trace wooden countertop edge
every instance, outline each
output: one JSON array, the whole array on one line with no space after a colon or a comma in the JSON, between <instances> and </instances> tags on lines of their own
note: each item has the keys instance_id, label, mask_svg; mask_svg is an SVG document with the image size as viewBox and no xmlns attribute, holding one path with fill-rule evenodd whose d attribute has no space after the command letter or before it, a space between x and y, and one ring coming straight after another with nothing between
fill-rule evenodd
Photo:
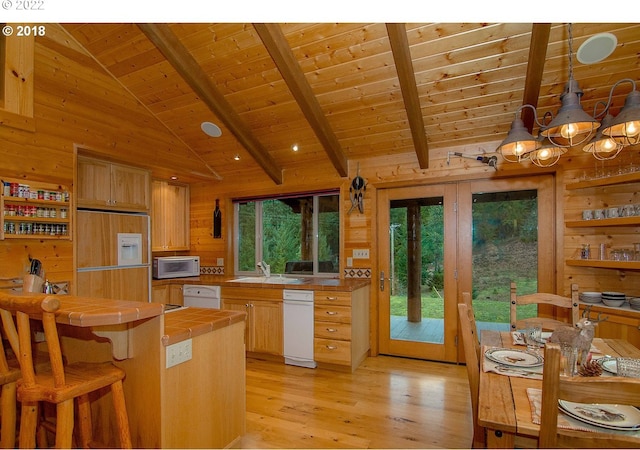
<instances>
[{"instance_id":1,"label":"wooden countertop edge","mask_svg":"<svg viewBox=\"0 0 640 450\"><path fill-rule=\"evenodd\" d=\"M86 297L68 296L65 295L61 297L61 307L56 314L56 320L58 323L81 327L89 327L122 324L150 318L163 314L163 308L161 304L155 303L144 303L131 301L102 299L98 299Z\"/></svg>"},{"instance_id":2,"label":"wooden countertop edge","mask_svg":"<svg viewBox=\"0 0 640 450\"><path fill-rule=\"evenodd\" d=\"M247 313L239 311L221 310L189 307L189 308L165 314L165 319L164 334L161 339L162 344L166 346L170 345L229 326L236 323L245 321Z\"/></svg>"}]
</instances>

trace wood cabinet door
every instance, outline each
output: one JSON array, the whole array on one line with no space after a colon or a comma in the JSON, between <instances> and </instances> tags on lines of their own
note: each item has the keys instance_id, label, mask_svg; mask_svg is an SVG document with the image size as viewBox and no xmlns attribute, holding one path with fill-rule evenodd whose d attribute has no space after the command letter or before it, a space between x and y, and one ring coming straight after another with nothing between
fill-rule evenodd
<instances>
[{"instance_id":1,"label":"wood cabinet door","mask_svg":"<svg viewBox=\"0 0 640 450\"><path fill-rule=\"evenodd\" d=\"M120 210L143 211L148 211L150 208L150 176L149 171L132 167L113 164L111 174L111 186L112 206Z\"/></svg>"},{"instance_id":2,"label":"wood cabinet door","mask_svg":"<svg viewBox=\"0 0 640 450\"><path fill-rule=\"evenodd\" d=\"M153 181L152 186L152 251L189 250L190 241L189 210L189 186L177 185L159 181Z\"/></svg>"},{"instance_id":3,"label":"wood cabinet door","mask_svg":"<svg viewBox=\"0 0 640 450\"><path fill-rule=\"evenodd\" d=\"M102 208L110 206L111 198L111 164L107 162L79 156L77 166L77 186L76 190L77 206L82 207L98 207Z\"/></svg>"},{"instance_id":4,"label":"wood cabinet door","mask_svg":"<svg viewBox=\"0 0 640 450\"><path fill-rule=\"evenodd\" d=\"M96 270L76 273L77 295L82 296L105 298L120 300L149 302L149 267L140 267L138 268Z\"/></svg>"},{"instance_id":5,"label":"wood cabinet door","mask_svg":"<svg viewBox=\"0 0 640 450\"><path fill-rule=\"evenodd\" d=\"M251 340L253 344L253 351L278 355L284 355L283 320L283 309L282 302L261 301L252 301L250 308L253 324L251 331Z\"/></svg>"},{"instance_id":6,"label":"wood cabinet door","mask_svg":"<svg viewBox=\"0 0 640 450\"><path fill-rule=\"evenodd\" d=\"M248 331L252 328L252 318L248 301L244 300L236 299L226 299L222 298L222 309L243 312L247 313L247 316L245 320L245 343L246 351L253 351L253 350L250 338L251 334L253 334Z\"/></svg>"},{"instance_id":7,"label":"wood cabinet door","mask_svg":"<svg viewBox=\"0 0 640 450\"><path fill-rule=\"evenodd\" d=\"M153 286L152 289L152 295L151 293L152 302L165 304L170 303L168 299L169 299L169 291L167 285L160 286Z\"/></svg>"}]
</instances>

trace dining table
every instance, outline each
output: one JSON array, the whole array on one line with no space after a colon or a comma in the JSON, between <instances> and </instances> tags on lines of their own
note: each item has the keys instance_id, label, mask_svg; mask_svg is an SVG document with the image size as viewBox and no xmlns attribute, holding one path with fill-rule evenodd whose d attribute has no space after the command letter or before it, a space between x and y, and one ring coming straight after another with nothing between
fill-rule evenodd
<instances>
[{"instance_id":1,"label":"dining table","mask_svg":"<svg viewBox=\"0 0 640 450\"><path fill-rule=\"evenodd\" d=\"M536 447L540 428L533 418L530 397L531 392L542 387L542 374L531 373L526 370L514 370L513 374L501 373L497 370L490 370L492 362L484 355L487 350L495 349L524 349L511 331L482 330L480 341L483 355L481 362L479 381L478 423L487 430L487 448L515 448L517 438ZM593 338L592 355L596 357L608 356L612 357L623 356L640 358L640 349L622 339Z\"/></svg>"}]
</instances>

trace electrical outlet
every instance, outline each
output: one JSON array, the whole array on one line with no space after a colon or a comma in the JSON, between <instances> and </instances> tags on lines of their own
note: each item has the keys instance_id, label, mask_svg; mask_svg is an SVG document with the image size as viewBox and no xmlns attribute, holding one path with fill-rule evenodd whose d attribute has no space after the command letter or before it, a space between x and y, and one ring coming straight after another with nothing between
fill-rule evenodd
<instances>
[{"instance_id":1,"label":"electrical outlet","mask_svg":"<svg viewBox=\"0 0 640 450\"><path fill-rule=\"evenodd\" d=\"M352 267L353 265L353 258L351 257L347 257L346 264L347 267Z\"/></svg>"},{"instance_id":2,"label":"electrical outlet","mask_svg":"<svg viewBox=\"0 0 640 450\"><path fill-rule=\"evenodd\" d=\"M170 345L166 347L166 368L169 368L187 361L192 359L192 339L189 339Z\"/></svg>"},{"instance_id":3,"label":"electrical outlet","mask_svg":"<svg viewBox=\"0 0 640 450\"><path fill-rule=\"evenodd\" d=\"M224 258L217 258L217 266L224 266Z\"/></svg>"},{"instance_id":4,"label":"electrical outlet","mask_svg":"<svg viewBox=\"0 0 640 450\"><path fill-rule=\"evenodd\" d=\"M369 259L369 249L354 249L353 252L353 258L356 259Z\"/></svg>"}]
</instances>

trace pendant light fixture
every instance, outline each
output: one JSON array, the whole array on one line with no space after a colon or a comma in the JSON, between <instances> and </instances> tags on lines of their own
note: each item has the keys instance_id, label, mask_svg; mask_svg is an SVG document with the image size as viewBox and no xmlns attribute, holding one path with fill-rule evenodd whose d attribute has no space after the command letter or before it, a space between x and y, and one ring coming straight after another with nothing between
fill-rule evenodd
<instances>
[{"instance_id":1,"label":"pendant light fixture","mask_svg":"<svg viewBox=\"0 0 640 450\"><path fill-rule=\"evenodd\" d=\"M569 62L569 77L561 97L561 106L555 117L550 113L546 113L543 119L545 123L539 121L536 108L532 105L526 104L519 107L516 112L516 117L507 136L497 148L507 162L521 162L528 159L539 167L548 167L557 163L562 155L571 147L587 143L582 149L586 152L591 153L597 160L614 159L625 146L640 144L640 93L636 89L636 82L631 79L623 79L614 84L610 91L608 100L601 113L591 116L584 111L580 102L583 93L573 75L573 44L572 25L568 23ZM612 102L613 92L620 83L631 83L632 90L625 99L625 105L617 116L613 117L609 112ZM528 131L519 115L524 108L531 108L534 112L533 118L539 129L538 140ZM598 120L603 117L601 124Z\"/></svg>"},{"instance_id":2,"label":"pendant light fixture","mask_svg":"<svg viewBox=\"0 0 640 450\"><path fill-rule=\"evenodd\" d=\"M603 134L603 130L610 126L613 119L611 114L607 113L603 119L601 125L596 134L588 144L583 147L584 152L592 153L595 158L599 160L607 160L615 158L617 156L624 146L620 140Z\"/></svg>"},{"instance_id":3,"label":"pendant light fixture","mask_svg":"<svg viewBox=\"0 0 640 450\"><path fill-rule=\"evenodd\" d=\"M572 49L573 43L572 24L568 24L568 39L569 51L568 55L569 77L561 98L562 105L557 114L550 123L541 129L540 134L548 139L554 145L561 147L571 147L586 142L600 125L599 122L584 111L580 103L580 99L583 93L573 75L573 66Z\"/></svg>"},{"instance_id":4,"label":"pendant light fixture","mask_svg":"<svg viewBox=\"0 0 640 450\"><path fill-rule=\"evenodd\" d=\"M634 145L640 143L640 93L636 89L636 84L634 80L630 79L623 79L614 84L610 92L607 110L610 104L614 90L619 84L629 82L632 86L632 91L627 95L624 106L620 112L610 123L603 127L602 134L618 139L622 139L624 145Z\"/></svg>"}]
</instances>

